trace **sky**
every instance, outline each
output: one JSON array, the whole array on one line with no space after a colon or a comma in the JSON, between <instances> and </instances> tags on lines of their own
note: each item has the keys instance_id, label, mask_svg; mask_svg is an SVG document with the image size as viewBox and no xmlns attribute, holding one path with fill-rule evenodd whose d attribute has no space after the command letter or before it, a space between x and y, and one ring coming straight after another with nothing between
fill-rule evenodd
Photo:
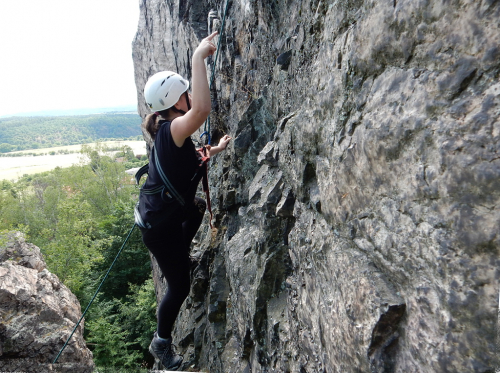
<instances>
[{"instance_id":1,"label":"sky","mask_svg":"<svg viewBox=\"0 0 500 373\"><path fill-rule=\"evenodd\" d=\"M87 108L102 108L131 105L136 106L137 100L132 58L132 42L136 32L139 18L139 0L0 0L0 116L51 110L67 110Z\"/></svg>"}]
</instances>

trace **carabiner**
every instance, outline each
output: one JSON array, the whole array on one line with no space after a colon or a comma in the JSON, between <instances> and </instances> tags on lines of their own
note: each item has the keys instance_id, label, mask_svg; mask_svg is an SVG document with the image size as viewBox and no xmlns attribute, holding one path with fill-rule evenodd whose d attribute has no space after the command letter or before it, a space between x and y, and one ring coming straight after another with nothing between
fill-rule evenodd
<instances>
[{"instance_id":1,"label":"carabiner","mask_svg":"<svg viewBox=\"0 0 500 373\"><path fill-rule=\"evenodd\" d=\"M207 137L207 141L208 139L207 145L211 145L211 137L209 132L206 131L204 132L200 135L200 139L204 138L202 137L206 135Z\"/></svg>"}]
</instances>

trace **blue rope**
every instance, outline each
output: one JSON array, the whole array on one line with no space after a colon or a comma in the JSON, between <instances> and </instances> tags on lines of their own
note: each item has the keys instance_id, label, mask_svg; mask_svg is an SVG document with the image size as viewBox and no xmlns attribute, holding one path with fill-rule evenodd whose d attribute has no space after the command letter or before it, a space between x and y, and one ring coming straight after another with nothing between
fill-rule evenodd
<instances>
[{"instance_id":1,"label":"blue rope","mask_svg":"<svg viewBox=\"0 0 500 373\"><path fill-rule=\"evenodd\" d=\"M227 10L228 10L229 0L226 0L226 5L223 17L223 19L221 27L221 31L218 42L216 54L213 66L212 67L212 71L210 83L209 87L210 91L211 91L215 76L215 69L217 62L218 57L223 34L224 32L224 28ZM204 136L207 135L208 145L211 145L210 124L210 115L209 115L206 120L204 128L204 132L201 134L200 139Z\"/></svg>"},{"instance_id":2,"label":"blue rope","mask_svg":"<svg viewBox=\"0 0 500 373\"><path fill-rule=\"evenodd\" d=\"M101 288L108 276L111 270L121 253L129 239L132 233L136 226L135 222L123 244L112 263L96 291L81 317L74 328L72 332L68 338L60 351L53 362L54 365L58 360L60 356L78 327L92 304Z\"/></svg>"}]
</instances>

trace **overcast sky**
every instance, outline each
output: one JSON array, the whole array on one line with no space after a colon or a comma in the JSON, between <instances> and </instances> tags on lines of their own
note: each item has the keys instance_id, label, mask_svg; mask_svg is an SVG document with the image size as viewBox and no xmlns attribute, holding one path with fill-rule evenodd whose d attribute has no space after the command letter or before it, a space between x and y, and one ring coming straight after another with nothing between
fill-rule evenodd
<instances>
[{"instance_id":1,"label":"overcast sky","mask_svg":"<svg viewBox=\"0 0 500 373\"><path fill-rule=\"evenodd\" d=\"M101 108L128 105L136 105L137 101L133 70L131 45L137 28L139 13L139 0L0 0L0 116L24 112L47 110L63 110L85 108Z\"/></svg>"}]
</instances>

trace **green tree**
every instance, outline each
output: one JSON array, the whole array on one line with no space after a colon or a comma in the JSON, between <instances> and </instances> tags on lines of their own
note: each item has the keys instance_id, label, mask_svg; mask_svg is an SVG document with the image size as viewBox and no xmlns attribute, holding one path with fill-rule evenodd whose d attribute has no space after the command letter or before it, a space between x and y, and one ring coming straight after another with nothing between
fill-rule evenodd
<instances>
[{"instance_id":1,"label":"green tree","mask_svg":"<svg viewBox=\"0 0 500 373\"><path fill-rule=\"evenodd\" d=\"M81 174L71 180L73 186L82 192L86 198L96 210L96 212L102 215L106 215L110 213L114 202L122 198L130 198L130 194L124 189L123 183L126 179L123 166L113 160L107 155L107 149L102 143L98 143L93 147L84 145L81 150L82 158L82 164L88 164L89 166L83 168Z\"/></svg>"},{"instance_id":2,"label":"green tree","mask_svg":"<svg viewBox=\"0 0 500 373\"><path fill-rule=\"evenodd\" d=\"M102 249L109 244L109 240L96 238L96 223L92 216L89 204L81 199L81 195L77 194L60 202L57 207L58 220L55 226L43 230L41 235L48 239L43 250L50 268L79 298L83 296L82 292L90 272L95 265L103 260Z\"/></svg>"},{"instance_id":3,"label":"green tree","mask_svg":"<svg viewBox=\"0 0 500 373\"><path fill-rule=\"evenodd\" d=\"M0 153L6 153L12 151L12 149L15 147L11 145L6 143L1 143L0 146Z\"/></svg>"},{"instance_id":4,"label":"green tree","mask_svg":"<svg viewBox=\"0 0 500 373\"><path fill-rule=\"evenodd\" d=\"M132 149L130 146L125 145L125 146L122 147L120 151L115 154L115 158L122 157L123 157L128 161L132 161L136 160L136 158Z\"/></svg>"},{"instance_id":5,"label":"green tree","mask_svg":"<svg viewBox=\"0 0 500 373\"><path fill-rule=\"evenodd\" d=\"M93 318L87 322L87 328L90 331L86 339L93 351L94 361L97 366L124 368L130 368L137 367L141 357L140 353L132 348L133 342L131 342L129 336L130 332L120 325L120 315L116 311L119 307L119 302L115 301L105 301L102 299L98 299L99 307L95 308Z\"/></svg>"},{"instance_id":6,"label":"green tree","mask_svg":"<svg viewBox=\"0 0 500 373\"><path fill-rule=\"evenodd\" d=\"M151 264L149 252L142 242L142 238L139 229L135 229L122 253L113 268L113 275L108 277L101 290L107 297L123 299L129 294L130 290L126 284L142 284L150 276L151 270ZM94 270L94 275L102 277L114 260L133 224L132 218L134 204L122 201L117 201L114 205L113 211L99 222L100 239L106 240L111 243L103 248L102 254L104 259L101 263L97 264Z\"/></svg>"},{"instance_id":7,"label":"green tree","mask_svg":"<svg viewBox=\"0 0 500 373\"><path fill-rule=\"evenodd\" d=\"M91 347L96 365L103 367L138 368L144 365L144 361L149 357L144 356L147 350L156 325L156 299L153 281L150 277L141 285L129 284L132 293L125 298L108 300L104 297L98 298L99 307L94 310L92 318L86 324L86 339Z\"/></svg>"},{"instance_id":8,"label":"green tree","mask_svg":"<svg viewBox=\"0 0 500 373\"><path fill-rule=\"evenodd\" d=\"M146 351L149 345L157 323L156 316L156 298L153 279L150 277L141 285L130 284L130 293L125 301L121 303L120 311L123 317L123 327L130 331L132 338L137 345L135 349Z\"/></svg>"}]
</instances>

